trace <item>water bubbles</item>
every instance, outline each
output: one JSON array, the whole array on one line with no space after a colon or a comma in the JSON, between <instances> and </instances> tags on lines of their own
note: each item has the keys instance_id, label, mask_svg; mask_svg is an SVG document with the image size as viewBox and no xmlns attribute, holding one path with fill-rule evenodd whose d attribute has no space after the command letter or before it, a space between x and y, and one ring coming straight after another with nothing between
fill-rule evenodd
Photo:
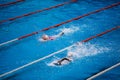
<instances>
[{"instance_id":1,"label":"water bubbles","mask_svg":"<svg viewBox=\"0 0 120 80\"><path fill-rule=\"evenodd\" d=\"M97 54L106 52L110 49L106 47L102 47L95 44L85 43L87 44L82 43L77 46L73 48L68 50L68 54L69 52L73 52L75 57L78 58L89 56L97 55Z\"/></svg>"},{"instance_id":2,"label":"water bubbles","mask_svg":"<svg viewBox=\"0 0 120 80\"><path fill-rule=\"evenodd\" d=\"M106 52L110 50L110 49L106 47L102 47L98 45L94 44L86 43L78 43L80 44L68 49L67 52L68 53L63 53L67 55L64 57L68 57L69 53L71 55L72 53L72 60L73 58L72 62L75 62L76 59L80 59L84 57L97 55L98 54ZM54 63L55 63L59 60L60 60L61 57L59 55L58 57L53 59L53 60L46 65L51 66L55 66ZM56 56L57 56L57 55L56 54ZM62 64L62 66L63 66L63 65Z\"/></svg>"},{"instance_id":3,"label":"water bubbles","mask_svg":"<svg viewBox=\"0 0 120 80\"><path fill-rule=\"evenodd\" d=\"M80 29L78 28L80 27L72 25L68 28L65 27L58 30L57 29L57 33L59 31L60 32L64 32L66 36L67 35L72 34Z\"/></svg>"}]
</instances>

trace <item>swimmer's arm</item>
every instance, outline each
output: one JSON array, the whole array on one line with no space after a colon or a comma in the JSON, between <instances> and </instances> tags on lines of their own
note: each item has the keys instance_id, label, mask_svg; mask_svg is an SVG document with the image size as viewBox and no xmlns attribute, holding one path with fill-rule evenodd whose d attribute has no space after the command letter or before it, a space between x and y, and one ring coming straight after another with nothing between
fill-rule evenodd
<instances>
[{"instance_id":1,"label":"swimmer's arm","mask_svg":"<svg viewBox=\"0 0 120 80\"><path fill-rule=\"evenodd\" d=\"M60 36L64 35L64 32L60 32L58 35Z\"/></svg>"},{"instance_id":2,"label":"swimmer's arm","mask_svg":"<svg viewBox=\"0 0 120 80\"><path fill-rule=\"evenodd\" d=\"M61 32L58 34L51 37L57 38L63 35L64 33L65 32Z\"/></svg>"}]
</instances>

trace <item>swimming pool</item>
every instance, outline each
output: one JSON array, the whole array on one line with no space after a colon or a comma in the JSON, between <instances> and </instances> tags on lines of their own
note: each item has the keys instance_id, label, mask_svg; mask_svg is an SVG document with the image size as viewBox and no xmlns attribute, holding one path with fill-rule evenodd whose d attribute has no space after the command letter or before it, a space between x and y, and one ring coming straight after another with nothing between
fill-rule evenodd
<instances>
[{"instance_id":1,"label":"swimming pool","mask_svg":"<svg viewBox=\"0 0 120 80\"><path fill-rule=\"evenodd\" d=\"M25 39L8 45L4 46L0 48L0 74L4 73L23 65L44 56L68 46L78 41L80 41L91 36L99 33L115 26L118 26L120 22L119 23L120 13L120 6L117 6L112 8L96 14L94 14L61 26L62 27L52 29L34 36ZM89 77L98 72L120 61L120 54L119 56L120 50L120 41L119 43L120 37L120 30L116 30L101 37L94 39L87 43L81 45L80 47L76 48L77 53L79 53L78 57L71 63L67 65L60 67L50 66L49 64L54 60L57 58L61 58L65 56L67 52L62 52L62 53L49 58L43 61L18 71L5 79L8 80L23 80L27 79L32 80L69 80L84 80ZM75 17L86 13L100 8L106 6L110 5L114 3L119 2L119 0L104 1L104 0L99 1L97 0L94 1L90 0L79 0L78 2L65 5L55 9L53 9L40 13L26 17L13 21L0 24L0 43L16 38L25 34L31 33L31 32L40 30L49 26L57 24L61 22ZM69 0L58 0L60 1L54 0L27 0L24 2L18 3L14 5L3 7L0 8L0 20L2 20L30 12L36 10L46 8ZM53 35L58 33L63 30L66 30L66 34L63 36L53 41L42 43L39 40L42 34L47 33L45 34ZM120 72L119 68L116 69L118 70L114 70L109 73L109 72L96 79L97 80L110 80L108 79L115 80L119 80ZM6 1L8 0L5 1L0 3L10 2L8 1L15 1L13 0Z\"/></svg>"}]
</instances>

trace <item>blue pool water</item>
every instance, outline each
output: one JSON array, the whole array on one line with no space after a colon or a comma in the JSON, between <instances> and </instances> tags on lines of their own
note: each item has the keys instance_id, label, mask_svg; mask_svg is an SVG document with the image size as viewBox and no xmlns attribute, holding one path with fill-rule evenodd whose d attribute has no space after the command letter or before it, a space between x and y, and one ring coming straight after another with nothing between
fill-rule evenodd
<instances>
[{"instance_id":1,"label":"blue pool water","mask_svg":"<svg viewBox=\"0 0 120 80\"><path fill-rule=\"evenodd\" d=\"M5 46L0 47L0 74L2 74L16 68L42 57L57 51L68 46L73 44L74 43L85 39L91 36L116 26L120 25L120 6L117 6L110 9L103 11L99 13L88 16L81 19L61 26L61 27L53 29L25 39ZM54 56L23 69L16 72L3 78L0 79L3 80L27 80L25 79L32 80L84 80L100 71L105 69L119 62L120 62L120 30L116 30L116 31L111 32L101 37L94 39L89 42L85 43L78 47L73 50L79 53L75 56L77 56L75 60L71 63L60 67L52 66L50 65L52 61L56 60L56 57L61 58L65 56L66 55L66 51ZM119 0L80 0L76 3L73 3L65 5L61 7L33 15L19 19L16 20L11 22L7 22L2 24L0 24L0 43L10 40L29 33L40 30L47 27L54 25L61 22L75 17L100 8L110 5L114 3L119 2ZM69 0L26 0L25 2L17 3L17 4L4 7L0 7L0 20L2 20L23 14L40 9L46 8ZM94 80L120 80L120 67L118 67L109 72L108 72L97 78ZM42 43L39 40L42 34L54 35L60 32L62 30L66 30L66 34L63 36L53 41ZM1 0L0 3L4 3L9 2L15 0Z\"/></svg>"}]
</instances>

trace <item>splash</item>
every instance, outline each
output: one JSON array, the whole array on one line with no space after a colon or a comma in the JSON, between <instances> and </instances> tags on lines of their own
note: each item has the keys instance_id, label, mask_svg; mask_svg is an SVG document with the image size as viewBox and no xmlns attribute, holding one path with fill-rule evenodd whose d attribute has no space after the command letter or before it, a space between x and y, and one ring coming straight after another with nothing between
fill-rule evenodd
<instances>
[{"instance_id":1,"label":"splash","mask_svg":"<svg viewBox=\"0 0 120 80\"><path fill-rule=\"evenodd\" d=\"M109 51L110 49L106 47L102 47L98 45L94 44L90 44L90 43L85 44L79 43L79 45L73 47L68 50L66 54L68 56L64 56L67 57L70 55L72 55L73 60L71 61L76 61L74 60L79 59L83 57L92 56L102 53ZM60 57L56 57L59 58L59 59L58 59L53 58L55 59L51 61L46 65L51 66L55 66L54 63L55 63L59 60L60 60ZM67 62L65 65L68 64ZM62 64L62 66L63 66L63 65Z\"/></svg>"},{"instance_id":2,"label":"splash","mask_svg":"<svg viewBox=\"0 0 120 80\"><path fill-rule=\"evenodd\" d=\"M80 43L79 46L75 46L75 47L68 50L68 54L72 52L74 57L77 58L85 57L88 56L92 56L96 55L100 53L103 53L109 51L109 48L105 47L102 47L98 45L94 44L89 44L91 43L84 44Z\"/></svg>"},{"instance_id":3,"label":"splash","mask_svg":"<svg viewBox=\"0 0 120 80\"><path fill-rule=\"evenodd\" d=\"M49 66L55 67L54 63L58 62L57 61L57 60L58 59L54 60L51 62L47 63L48 67Z\"/></svg>"},{"instance_id":4,"label":"splash","mask_svg":"<svg viewBox=\"0 0 120 80\"><path fill-rule=\"evenodd\" d=\"M54 58L50 61L46 63L49 67L50 66L54 67L57 66L53 64L55 63L61 58L54 56L53 55Z\"/></svg>"},{"instance_id":5,"label":"splash","mask_svg":"<svg viewBox=\"0 0 120 80\"><path fill-rule=\"evenodd\" d=\"M79 27L77 26L71 25L70 28L67 28L65 27L61 29L57 30L57 32L64 32L66 36L67 35L68 35L73 33L79 30Z\"/></svg>"}]
</instances>

